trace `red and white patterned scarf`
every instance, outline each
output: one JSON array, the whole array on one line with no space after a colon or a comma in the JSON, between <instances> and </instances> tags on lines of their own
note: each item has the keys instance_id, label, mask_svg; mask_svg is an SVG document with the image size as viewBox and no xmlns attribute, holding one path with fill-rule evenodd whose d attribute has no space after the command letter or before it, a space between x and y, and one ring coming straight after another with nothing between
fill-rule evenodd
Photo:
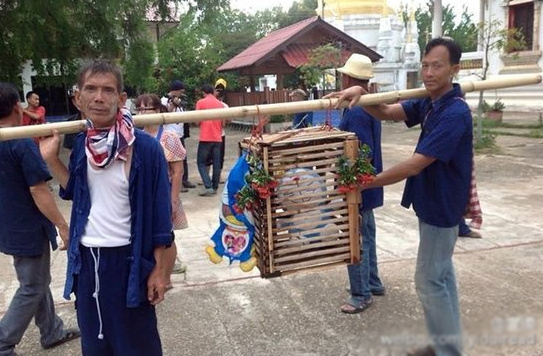
<instances>
[{"instance_id":1,"label":"red and white patterned scarf","mask_svg":"<svg viewBox=\"0 0 543 356\"><path fill-rule=\"evenodd\" d=\"M474 166L474 160L472 163L472 171L471 180L468 203L463 217L471 219L469 226L476 229L480 229L483 221L482 215L482 211L479 200L477 191Z\"/></svg>"},{"instance_id":2,"label":"red and white patterned scarf","mask_svg":"<svg viewBox=\"0 0 543 356\"><path fill-rule=\"evenodd\" d=\"M116 159L127 160L127 149L135 141L133 120L130 112L125 107L118 111L114 125L107 129L95 129L91 121L87 118L87 126L85 146L86 154L92 164L100 168L105 168Z\"/></svg>"}]
</instances>

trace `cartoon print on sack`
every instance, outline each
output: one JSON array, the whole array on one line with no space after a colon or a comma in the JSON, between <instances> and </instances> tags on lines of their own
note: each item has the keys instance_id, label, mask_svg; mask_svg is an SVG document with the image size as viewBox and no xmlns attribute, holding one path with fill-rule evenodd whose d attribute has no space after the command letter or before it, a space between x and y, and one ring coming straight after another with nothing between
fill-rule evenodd
<instances>
[{"instance_id":1,"label":"cartoon print on sack","mask_svg":"<svg viewBox=\"0 0 543 356\"><path fill-rule=\"evenodd\" d=\"M251 271L255 266L258 260L254 256L253 240L254 236L254 224L253 217L250 211L238 209L236 202L236 194L247 184L245 178L249 173L249 165L247 161L247 154L245 151L240 157L231 170L221 196L221 207L219 217L219 226L211 238L215 246L207 246L205 250L212 262L216 264L222 262L224 256L228 257L231 263L235 260L239 260L241 269L246 272Z\"/></svg>"}]
</instances>

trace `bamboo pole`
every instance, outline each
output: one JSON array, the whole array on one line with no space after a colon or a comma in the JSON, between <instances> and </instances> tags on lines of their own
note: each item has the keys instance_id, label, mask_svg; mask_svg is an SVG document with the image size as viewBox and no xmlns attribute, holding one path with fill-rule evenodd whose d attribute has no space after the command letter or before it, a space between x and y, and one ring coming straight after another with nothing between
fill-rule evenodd
<instances>
[{"instance_id":1,"label":"bamboo pole","mask_svg":"<svg viewBox=\"0 0 543 356\"><path fill-rule=\"evenodd\" d=\"M311 111L331 109L336 107L337 99L320 99L316 100L261 105L257 105L183 112L140 115L134 117L135 126L141 126L188 122L198 122L211 119L225 120L234 118L255 117L262 115L287 114L305 111ZM86 130L85 120L25 126L0 128L0 141L28 137L51 136L56 129L60 134L74 133ZM468 81L459 83L464 94L469 92L537 84L542 81L542 73L536 74L513 75L494 78L482 81ZM429 95L425 88L419 88L382 93L363 95L358 102L358 106L368 106L383 103L392 103L408 99L423 98ZM341 108L347 107L349 103L345 101L337 106Z\"/></svg>"}]
</instances>

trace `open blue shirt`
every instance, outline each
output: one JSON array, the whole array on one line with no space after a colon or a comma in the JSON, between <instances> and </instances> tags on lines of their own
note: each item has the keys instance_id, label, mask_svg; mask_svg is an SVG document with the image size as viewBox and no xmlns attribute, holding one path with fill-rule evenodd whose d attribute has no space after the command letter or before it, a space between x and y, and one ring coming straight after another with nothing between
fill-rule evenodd
<instances>
[{"instance_id":1,"label":"open blue shirt","mask_svg":"<svg viewBox=\"0 0 543 356\"><path fill-rule=\"evenodd\" d=\"M170 186L168 177L167 166L163 150L158 141L142 131L135 129L136 140L133 145L132 161L129 176L129 194L131 213L131 239L132 253L126 300L127 307L138 307L140 303L147 300L147 279L155 265L154 252L155 247L162 246L168 246L172 243L171 201ZM81 237L87 223L91 205L87 174L88 161L85 152L84 141L85 135L78 135L75 140L69 166L70 176L66 189L60 189L60 196L64 199L73 200L71 216L67 274L64 296L67 300L73 291L74 283L74 275L80 274L81 266L81 259L79 247Z\"/></svg>"},{"instance_id":2,"label":"open blue shirt","mask_svg":"<svg viewBox=\"0 0 543 356\"><path fill-rule=\"evenodd\" d=\"M401 103L407 117L406 125L410 127L420 124L422 130L415 151L419 154L437 159L417 175L407 179L401 204L408 209L412 204L419 219L428 224L440 227L452 227L458 225L466 208L468 201L473 159L473 129L472 116L469 108L463 99L463 95L458 84L454 84L454 88L433 102L429 98L423 99L411 100Z\"/></svg>"},{"instance_id":3,"label":"open blue shirt","mask_svg":"<svg viewBox=\"0 0 543 356\"><path fill-rule=\"evenodd\" d=\"M342 119L339 126L341 130L355 133L360 143L368 145L371 150L371 163L376 168L376 172L379 173L383 171L381 144L381 122L370 115L360 107L354 107L344 111ZM360 212L376 208L383 205L383 187L362 190L362 203L360 207Z\"/></svg>"},{"instance_id":4,"label":"open blue shirt","mask_svg":"<svg viewBox=\"0 0 543 356\"><path fill-rule=\"evenodd\" d=\"M49 239L53 249L57 248L56 238L57 234L54 226L40 211L36 205L30 191L30 187L49 180L51 176L35 142L31 139L19 139L0 142L0 251L9 255L30 257L44 254L44 239Z\"/></svg>"}]
</instances>

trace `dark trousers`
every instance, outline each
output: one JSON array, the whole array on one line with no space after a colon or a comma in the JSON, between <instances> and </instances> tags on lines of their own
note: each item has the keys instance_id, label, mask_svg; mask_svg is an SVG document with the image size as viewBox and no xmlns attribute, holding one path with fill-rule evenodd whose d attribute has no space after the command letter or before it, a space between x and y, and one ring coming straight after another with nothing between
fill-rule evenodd
<instances>
[{"instance_id":1,"label":"dark trousers","mask_svg":"<svg viewBox=\"0 0 543 356\"><path fill-rule=\"evenodd\" d=\"M198 146L197 157L197 162L199 173L206 189L211 189L217 190L220 182L221 169L220 166L221 142L200 142ZM211 159L213 168L212 173L212 178L210 178L207 169L206 164L210 158Z\"/></svg>"},{"instance_id":2,"label":"dark trousers","mask_svg":"<svg viewBox=\"0 0 543 356\"><path fill-rule=\"evenodd\" d=\"M142 304L137 308L127 308L126 303L126 298L129 269L131 262L131 245L113 248L94 248L80 247L82 260L82 264L80 274L76 276L75 287L77 316L82 335L81 340L83 356L162 356L162 348L157 326L157 320L154 306L146 302ZM99 282L97 291L95 266L97 266L97 273ZM98 303L92 295L97 292L98 296ZM146 281L142 281L142 285L146 285Z\"/></svg>"},{"instance_id":3,"label":"dark trousers","mask_svg":"<svg viewBox=\"0 0 543 356\"><path fill-rule=\"evenodd\" d=\"M183 161L183 170L184 170L182 178L182 183L184 183L188 182L188 178L189 172L188 174L188 169L187 156ZM183 136L180 140L184 147L186 148L185 143L185 139Z\"/></svg>"}]
</instances>

